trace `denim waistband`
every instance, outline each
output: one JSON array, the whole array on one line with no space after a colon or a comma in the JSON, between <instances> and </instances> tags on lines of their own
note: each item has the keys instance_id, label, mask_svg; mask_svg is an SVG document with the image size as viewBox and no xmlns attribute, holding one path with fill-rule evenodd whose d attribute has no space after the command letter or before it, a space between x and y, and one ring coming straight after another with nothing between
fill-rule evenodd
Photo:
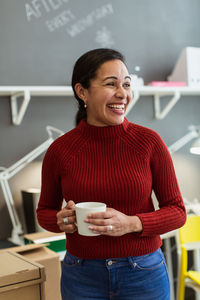
<instances>
[{"instance_id":1,"label":"denim waistband","mask_svg":"<svg viewBox=\"0 0 200 300\"><path fill-rule=\"evenodd\" d=\"M150 256L159 251L162 256L162 252L160 248L159 249L155 251L155 252L140 256L136 256L119 258L98 259L85 259L79 258L70 254L68 251L67 254L76 264L81 264L90 265L106 267L110 269L111 268L119 267L124 266L130 265L133 266L135 261L137 261L137 262L145 258L146 257Z\"/></svg>"}]
</instances>

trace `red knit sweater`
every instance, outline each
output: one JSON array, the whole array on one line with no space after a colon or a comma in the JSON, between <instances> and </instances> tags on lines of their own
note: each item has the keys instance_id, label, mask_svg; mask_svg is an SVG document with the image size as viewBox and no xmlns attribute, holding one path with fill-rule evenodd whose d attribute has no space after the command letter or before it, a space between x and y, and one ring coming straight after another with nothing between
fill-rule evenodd
<instances>
[{"instance_id":1,"label":"red knit sweater","mask_svg":"<svg viewBox=\"0 0 200 300\"><path fill-rule=\"evenodd\" d=\"M104 202L111 207L131 216L136 215L141 219L143 227L142 233L130 233L119 237L101 236L90 237L82 236L77 233L67 234L67 250L72 254L81 258L90 259L123 257L143 255L154 251L161 246L161 240L159 235L180 227L184 224L186 217L185 209L178 185L174 169L170 155L159 135L152 130L129 122L126 118L121 125L102 127L92 126L83 121L74 129L57 139L49 148L44 158L42 172L42 184L41 195L37 211L38 220L41 226L49 231L60 232L55 214L61 209L63 198L67 201L71 199L75 202L93 201ZM151 197L153 189L159 203L159 209L155 211Z\"/></svg>"}]
</instances>

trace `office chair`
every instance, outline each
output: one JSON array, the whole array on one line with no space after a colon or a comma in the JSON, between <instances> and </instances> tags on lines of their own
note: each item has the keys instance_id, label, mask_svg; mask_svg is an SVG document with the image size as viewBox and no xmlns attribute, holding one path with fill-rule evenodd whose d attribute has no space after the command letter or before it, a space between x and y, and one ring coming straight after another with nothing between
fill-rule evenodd
<instances>
[{"instance_id":1,"label":"office chair","mask_svg":"<svg viewBox=\"0 0 200 300\"><path fill-rule=\"evenodd\" d=\"M200 249L200 216L194 215L192 215L187 217L187 221L183 227L179 229L179 247L180 251L179 264L180 268L179 270L178 291L178 295L177 299L180 300L184 300L185 292L185 287L187 286L194 289L197 293L200 293L200 272L191 270L188 270L188 251L191 250L196 250Z\"/></svg>"}]
</instances>

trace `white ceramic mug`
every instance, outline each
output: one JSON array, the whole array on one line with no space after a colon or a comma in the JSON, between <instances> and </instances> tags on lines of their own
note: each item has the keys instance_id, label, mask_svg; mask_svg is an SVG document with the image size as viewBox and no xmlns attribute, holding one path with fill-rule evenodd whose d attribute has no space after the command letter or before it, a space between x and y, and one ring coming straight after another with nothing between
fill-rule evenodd
<instances>
[{"instance_id":1,"label":"white ceramic mug","mask_svg":"<svg viewBox=\"0 0 200 300\"><path fill-rule=\"evenodd\" d=\"M90 224L83 221L87 218L87 217L89 214L97 212L105 212L106 210L106 205L105 203L97 202L81 202L83 203L78 203L75 205L76 217L77 222L78 232L80 235L89 236L97 236L100 234L96 234L91 231L88 227Z\"/></svg>"}]
</instances>

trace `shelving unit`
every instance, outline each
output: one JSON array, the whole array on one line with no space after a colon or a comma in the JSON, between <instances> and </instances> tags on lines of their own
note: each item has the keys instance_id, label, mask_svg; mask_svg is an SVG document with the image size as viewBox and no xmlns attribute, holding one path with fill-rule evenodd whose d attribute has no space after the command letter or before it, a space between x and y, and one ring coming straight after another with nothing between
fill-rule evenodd
<instances>
[{"instance_id":1,"label":"shelving unit","mask_svg":"<svg viewBox=\"0 0 200 300\"><path fill-rule=\"evenodd\" d=\"M0 96L10 96L11 104L12 121L14 125L20 125L22 121L32 96L73 96L72 86L0 86ZM137 102L141 96L154 96L154 103L155 119L162 119L169 113L176 103L180 100L181 96L193 96L200 95L200 87L163 87L141 86L143 87L137 87L132 89L133 93L133 99L128 108L127 109L127 115L133 107ZM161 110L160 102L164 96L170 96L171 98L166 106ZM20 107L18 109L18 100L22 97L22 102Z\"/></svg>"},{"instance_id":2,"label":"shelving unit","mask_svg":"<svg viewBox=\"0 0 200 300\"><path fill-rule=\"evenodd\" d=\"M20 125L22 121L32 96L73 96L72 86L0 86L0 96L10 96L11 106L12 121L14 125ZM22 98L22 102L20 108L18 108L18 101L21 97Z\"/></svg>"},{"instance_id":3,"label":"shelving unit","mask_svg":"<svg viewBox=\"0 0 200 300\"><path fill-rule=\"evenodd\" d=\"M181 96L193 96L200 95L200 85L198 88L194 87L170 87L172 88L166 87L160 87L145 86L133 89L133 100L132 102L127 109L127 113L129 112L139 99L142 96L153 96L154 98L154 104L155 118L158 119L163 119L171 110L179 100L180 100ZM162 111L161 112L161 107L160 102L162 98L167 96L171 96L171 98L168 102L168 104L164 107Z\"/></svg>"}]
</instances>

